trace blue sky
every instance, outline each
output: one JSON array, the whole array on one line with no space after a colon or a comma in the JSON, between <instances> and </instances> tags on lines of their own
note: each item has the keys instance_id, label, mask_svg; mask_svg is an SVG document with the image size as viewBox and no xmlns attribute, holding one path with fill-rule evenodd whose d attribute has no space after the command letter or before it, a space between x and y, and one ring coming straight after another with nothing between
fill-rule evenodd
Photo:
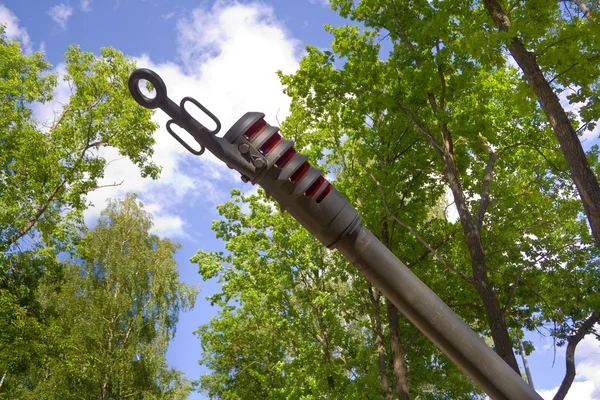
<instances>
[{"instance_id":1,"label":"blue sky","mask_svg":"<svg viewBox=\"0 0 600 400\"><path fill-rule=\"evenodd\" d=\"M325 22L340 26L345 21L327 8L327 0L272 0L261 3L253 2L170 0L43 0L0 0L0 22L7 24L7 34L19 40L27 50L43 50L59 74L63 71L63 55L67 45L77 44L87 51L98 53L101 46L112 46L137 59L138 65L152 68L161 74L175 102L188 95L195 97L220 118L224 131L246 111L262 111L273 124L286 118L289 101L283 93L275 72L279 69L289 73L295 70L307 44L323 48L329 47L332 38L322 29ZM251 186L242 184L237 175L208 155L192 157L163 130L167 119L160 111L154 118L162 127L156 134L157 145L155 160L165 168L160 180L155 182L141 178L133 165L108 149L101 154L111 161L104 183L125 181L121 186L97 190L89 198L95 205L85 215L91 225L108 199L136 191L155 217L155 232L181 242L182 248L176 255L182 280L201 288L195 309L182 315L168 353L168 363L185 372L190 379L196 379L204 370L197 364L201 354L200 342L192 333L201 324L206 323L218 312L203 299L219 288L215 282L202 282L196 267L188 261L198 250L221 250L223 244L215 239L210 227L217 215L214 206L227 200L229 192L234 186L246 191L253 190ZM548 399L564 374L564 348L558 348L554 368L551 342L537 334L528 334L526 339L534 341L538 349L529 359L536 387ZM578 348L577 355L579 377L568 398L586 400L600 395L600 346L587 338ZM47 121L68 97L68 88L61 84L56 90L54 102L48 106L37 106L34 111L41 121ZM189 399L205 399L200 393L193 393Z\"/></svg>"}]
</instances>

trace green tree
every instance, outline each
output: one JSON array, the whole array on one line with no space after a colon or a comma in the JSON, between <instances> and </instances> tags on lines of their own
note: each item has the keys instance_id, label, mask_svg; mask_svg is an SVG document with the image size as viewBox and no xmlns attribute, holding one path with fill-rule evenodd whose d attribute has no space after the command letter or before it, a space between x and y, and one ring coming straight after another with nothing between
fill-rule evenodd
<instances>
[{"instance_id":1,"label":"green tree","mask_svg":"<svg viewBox=\"0 0 600 400\"><path fill-rule=\"evenodd\" d=\"M518 372L513 350L524 329L555 323L561 327L550 333L559 338L579 327L597 306L598 256L587 227L578 217L582 211L558 146L545 119L516 72L499 52L480 52L479 45L482 15L460 15L461 5L451 2L365 0L358 2L332 0L333 9L365 26L326 27L334 35L331 51L320 51L310 46L295 75L281 77L292 100L292 115L283 123L282 130L319 159L324 152L331 153L325 158L336 170L336 182L370 222L368 226L386 242L390 232L403 231L388 245L409 264L416 251L428 250L423 261L432 260L437 264L417 269L417 273L448 302L469 306L456 311L482 334L492 336L495 351ZM459 220L456 225L433 213L423 212L443 202L439 195L448 187L458 212ZM436 272L453 274L461 279L446 285L434 286ZM415 130L422 138L405 141ZM418 190L432 192L429 197ZM450 300L459 293L458 302ZM560 281L572 283L566 288ZM590 293L584 299L578 293Z\"/></svg>"},{"instance_id":2,"label":"green tree","mask_svg":"<svg viewBox=\"0 0 600 400\"><path fill-rule=\"evenodd\" d=\"M500 43L507 48L521 70L526 81L546 116L559 142L573 181L576 186L597 245L600 246L600 186L587 158L577 133L584 129L593 130L598 120L600 85L600 74L597 67L600 56L600 25L596 19L598 14L595 7L589 8L584 0L560 3L556 2L531 1L526 4L509 5L497 0L484 0L483 5L499 31L498 37L492 40L495 46ZM581 127L576 130L577 118L569 117L558 97L566 88L575 91L567 97L571 103L584 103L580 113ZM561 388L558 398L563 398L566 394Z\"/></svg>"},{"instance_id":3,"label":"green tree","mask_svg":"<svg viewBox=\"0 0 600 400\"><path fill-rule=\"evenodd\" d=\"M202 364L211 370L199 380L200 388L212 399L272 398L303 399L337 398L346 399L391 398L396 384L387 366L395 359L390 352L391 329L381 322L388 315L388 308L382 308L382 298L360 274L337 253L326 250L288 215L276 211L273 205L264 199L264 194L245 196L234 190L232 201L220 206L219 211L223 219L215 222L213 227L218 237L226 241L226 254L200 252L191 260L198 263L203 279L219 278L223 289L208 299L222 307L220 314L198 330L203 350ZM448 398L473 398L478 392L448 359L441 355L409 324L396 320L394 326L402 339L403 359L407 367L407 383L416 394L425 399ZM443 375L445 379L435 379Z\"/></svg>"},{"instance_id":4,"label":"green tree","mask_svg":"<svg viewBox=\"0 0 600 400\"><path fill-rule=\"evenodd\" d=\"M168 342L173 337L179 313L193 307L196 290L180 281L173 255L179 246L167 239L160 239L149 232L152 226L152 218L132 194L120 201L112 201L103 212L96 227L84 235L76 249L76 256L64 262L62 276L59 280L44 279L38 291L38 300L53 317L46 339L50 341L50 350L36 368L29 371L25 376L9 375L5 383L10 398L53 399L129 398L136 399L185 399L192 387L179 372L168 367L165 359Z\"/></svg>"},{"instance_id":5,"label":"green tree","mask_svg":"<svg viewBox=\"0 0 600 400\"><path fill-rule=\"evenodd\" d=\"M0 288L2 307L0 314L0 375L23 372L42 359L47 348L45 339L47 324L50 319L36 298L37 283L43 276L58 276L62 267L55 256L62 251L72 252L83 226L82 214L86 207L86 194L98 188L106 166L106 161L98 154L101 147L113 147L136 164L144 176L156 178L160 170L151 160L155 125L151 120L151 112L137 105L128 92L127 79L134 66L133 62L114 49L104 48L98 56L81 51L78 47L69 47L65 55L66 73L63 77L72 94L48 127L43 125L48 121L36 121L32 112L32 103L48 104L52 99L57 77L39 52L24 55L18 42L5 38L4 27L0 26ZM7 380L1 379L0 390Z\"/></svg>"},{"instance_id":6,"label":"green tree","mask_svg":"<svg viewBox=\"0 0 600 400\"><path fill-rule=\"evenodd\" d=\"M499 32L491 39L493 52L506 47L523 73L523 77L534 94L557 138L580 198L597 246L600 247L600 187L598 180L597 158L598 146L594 146L587 158L579 137L586 130L593 130L597 125L600 108L600 73L597 66L600 55L600 25L598 21L598 3L581 0L560 3L538 1L509 4L495 0L485 0L479 7L484 6ZM567 341L566 374L554 399L560 400L564 399L575 377L575 347L600 319L599 304L592 311L582 315L576 323L561 330L561 336ZM580 106L578 111L567 113L558 96L566 94L569 103ZM486 26L485 35L489 35L490 31Z\"/></svg>"},{"instance_id":7,"label":"green tree","mask_svg":"<svg viewBox=\"0 0 600 400\"><path fill-rule=\"evenodd\" d=\"M70 88L71 96L49 127L42 129L43 121L35 121L30 108L32 102L46 103L52 100L52 91L57 83L55 74L49 73L50 66L39 52L29 55L22 54L19 43L6 39L3 29L0 34L0 86L0 144L0 162L2 166L0 184L0 248L3 253L14 254L17 242L29 233L46 245L59 247L65 244L69 225L81 222L81 214L85 206L85 195L98 187L98 180L103 177L106 160L99 156L97 150L102 147L115 147L141 169L142 176L157 177L160 169L151 161L155 125L150 119L151 111L138 106L128 92L127 79L135 64L113 48L103 48L99 57L82 51L77 47L69 47L65 55L66 73L63 78Z\"/></svg>"}]
</instances>

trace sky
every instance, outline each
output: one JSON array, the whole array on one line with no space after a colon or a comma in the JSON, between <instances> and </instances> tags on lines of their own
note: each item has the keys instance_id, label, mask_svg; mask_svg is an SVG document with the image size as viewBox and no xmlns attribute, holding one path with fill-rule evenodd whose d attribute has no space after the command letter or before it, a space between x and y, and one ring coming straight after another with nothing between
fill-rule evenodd
<instances>
[{"instance_id":1,"label":"sky","mask_svg":"<svg viewBox=\"0 0 600 400\"><path fill-rule=\"evenodd\" d=\"M327 23L337 26L347 23L329 8L327 0L214 1L170 0L30 0L0 1L0 22L7 26L7 35L20 41L25 52L42 50L58 74L64 73L63 55L68 45L77 44L84 50L99 53L101 47L112 46L135 59L139 67L148 67L159 73L167 85L169 96L177 103L185 96L195 97L221 120L223 132L248 110L266 113L266 120L275 126L287 116L290 101L283 93L276 71L294 73L307 45L328 49L332 39L322 26ZM202 281L197 267L188 260L199 250L218 251L223 249L223 243L216 240L210 228L213 220L218 217L215 206L227 201L232 187L251 192L252 186L241 182L239 176L207 153L200 157L192 156L163 129L168 118L160 110L153 118L162 127L154 134L157 142L154 158L164 169L158 182L141 178L133 164L110 150L104 150L103 156L111 161L103 183L123 182L120 186L108 187L93 192L89 199L94 205L85 213L86 223L93 225L108 198L120 197L129 192L135 192L154 215L154 233L180 242L183 246L176 255L181 279L201 289L194 309L181 315L175 337L168 350L167 360L170 365L184 372L192 381L207 371L197 363L201 356L201 344L193 332L218 312L204 299L220 288L215 281ZM528 359L536 388L545 399L551 399L564 374L564 347L553 351L552 341L536 333L528 333L525 339L533 341L537 349ZM576 356L578 376L567 398L575 400L600 399L600 347L596 341L588 337L578 346ZM53 103L33 106L38 121L50 121L69 96L68 87L63 82L56 88ZM189 398L195 400L207 398L194 392Z\"/></svg>"}]
</instances>

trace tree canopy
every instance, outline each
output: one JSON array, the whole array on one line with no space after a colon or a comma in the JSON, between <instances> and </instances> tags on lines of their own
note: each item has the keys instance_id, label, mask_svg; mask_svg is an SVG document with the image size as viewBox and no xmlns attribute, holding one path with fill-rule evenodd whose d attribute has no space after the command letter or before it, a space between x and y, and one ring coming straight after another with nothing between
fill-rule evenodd
<instances>
[{"instance_id":1,"label":"tree canopy","mask_svg":"<svg viewBox=\"0 0 600 400\"><path fill-rule=\"evenodd\" d=\"M556 399L563 398L574 377L573 349L585 334L594 334L594 323L598 321L599 295L598 241L594 239L594 202L586 202L586 190L594 191L593 182L584 189L572 160L597 167L599 155L595 146L583 157L571 155L551 112L523 64L512 65L505 51L518 36L529 50L543 53L537 66L557 101L559 95L585 104L567 117L578 132L594 129L598 114L588 112L596 102L595 92L600 72L594 66L597 26L592 26L594 11L585 17L580 9L555 3L514 5L510 15L517 23L508 31L496 28L489 2L452 2L364 0L332 0L331 7L350 22L344 26L325 26L333 39L329 50L309 46L295 74L279 76L292 100L291 114L282 124L283 135L296 141L295 147L335 176L335 184L359 210L367 227L481 335L489 339L496 352L516 371L521 373L515 355L526 331L543 330L560 344L567 344L567 373ZM228 294L222 304L226 312L199 331L208 355L204 362L216 371L200 380L212 398L226 398L237 390L223 392L213 391L221 370L233 387L249 377L237 370L219 369L223 343L233 344L226 334L225 322L238 317L251 320L245 295L257 289L249 278L266 272L246 270L248 259L264 257L254 240L258 213L253 207L246 216L232 203L220 211L227 220L212 227L227 244L228 255L197 255L203 277L211 277L217 270ZM379 343L379 385L382 395L406 399L424 396L416 371L422 371L409 352L415 344L409 325L395 307L371 288L352 300L356 306L373 304L371 345ZM437 382L430 385L432 396L446 396ZM262 298L261 313L273 308L272 300ZM269 352L274 359L294 360L292 356ZM274 242L283 229L272 227L269 231ZM473 395L461 380L456 381L466 395ZM347 362L352 362L351 355L340 353ZM245 237L243 252L236 246ZM327 255L329 268L336 256ZM527 353L533 350L532 343L525 343ZM356 372L355 382L367 377ZM340 323L346 330L350 323L345 319ZM252 286L240 289L234 282ZM444 364L427 366L433 371ZM322 386L327 374L320 374Z\"/></svg>"},{"instance_id":2,"label":"tree canopy","mask_svg":"<svg viewBox=\"0 0 600 400\"><path fill-rule=\"evenodd\" d=\"M161 170L152 160L155 124L151 120L151 112L137 105L128 93L127 78L136 65L116 49L104 48L99 55L85 52L75 46L69 47L65 55L65 72L62 76L71 91L68 101L60 106L52 121L40 121L32 111L34 104L46 104L52 101L58 77L41 53L24 54L18 42L6 38L0 25L0 368L0 399L73 399L96 398L185 399L192 387L180 372L169 367L165 361L167 346L174 333L179 313L193 307L196 290L180 282L173 254L179 245L150 233L152 219L134 195L110 203L94 229L87 231L82 214L88 206L86 195L99 188L107 163L98 150L104 147L113 147L139 167L142 176L156 178Z\"/></svg>"},{"instance_id":3,"label":"tree canopy","mask_svg":"<svg viewBox=\"0 0 600 400\"><path fill-rule=\"evenodd\" d=\"M196 331L203 353L200 363L207 371L194 383L166 363L166 352L181 312L193 308L197 290L180 281L174 256L180 245L152 233L152 218L134 193L109 202L95 227L86 227L83 218L91 191L100 190L108 163L102 156L102 148L112 148L135 164L143 177L158 179L161 168L152 160L155 125L151 111L136 104L126 83L136 63L114 48L103 48L97 55L69 45L62 70L54 70L40 52L25 53L18 42L8 38L0 24L0 399L185 399L195 387L212 399L478 399L485 395L421 334L400 311L337 252L326 249L260 191L246 194L234 189L231 200L220 206L212 229L225 246L221 253L201 248L192 259L204 280L217 280L221 288L207 298L219 313ZM306 154L361 213L363 224L478 333L511 368L523 375L515 354L534 352L534 344L524 340L527 332L542 331L565 350L566 372L554 400L564 399L576 376L575 347L589 334L600 339L597 323L600 319L600 147L581 144L581 136L596 130L600 113L600 18L597 1L542 2L407 0L330 0L328 5L346 21L339 26L325 25L332 42L326 49L308 45L295 73L278 75L291 102L290 113L281 125L282 135L295 141L295 149ZM68 87L68 99L61 105L54 96L61 78ZM55 111L50 121L38 120L40 106Z\"/></svg>"}]
</instances>

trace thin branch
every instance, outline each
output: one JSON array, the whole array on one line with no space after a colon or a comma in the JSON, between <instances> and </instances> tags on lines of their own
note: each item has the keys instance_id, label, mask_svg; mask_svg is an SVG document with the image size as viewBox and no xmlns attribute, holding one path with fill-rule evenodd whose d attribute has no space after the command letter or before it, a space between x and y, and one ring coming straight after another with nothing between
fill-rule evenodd
<instances>
[{"instance_id":1,"label":"thin branch","mask_svg":"<svg viewBox=\"0 0 600 400\"><path fill-rule=\"evenodd\" d=\"M577 62L571 65L571 66L560 72L551 79L550 79L548 83L550 84L558 78L566 73L576 66L579 65L579 62Z\"/></svg>"},{"instance_id":2,"label":"thin branch","mask_svg":"<svg viewBox=\"0 0 600 400\"><path fill-rule=\"evenodd\" d=\"M445 110L445 106L446 86L446 82L444 74L441 63L437 63L437 66L438 74L440 78L441 87L440 98L439 102L440 108L443 112ZM439 38L436 42L436 49L437 51L436 56L439 56L440 49L439 44Z\"/></svg>"},{"instance_id":3,"label":"thin branch","mask_svg":"<svg viewBox=\"0 0 600 400\"><path fill-rule=\"evenodd\" d=\"M30 232L33 227L39 220L55 197L64 187L66 181L62 180L50 193L46 201L39 206L33 218L23 227L14 235L8 239L6 246L9 247L21 238Z\"/></svg>"},{"instance_id":4,"label":"thin branch","mask_svg":"<svg viewBox=\"0 0 600 400\"><path fill-rule=\"evenodd\" d=\"M344 364L349 373L354 376L355 379L359 378L348 364L345 358L342 353L342 349L340 346L336 346L338 351L340 352L339 358ZM367 393L359 386L359 388L367 400L371 400Z\"/></svg>"},{"instance_id":5,"label":"thin branch","mask_svg":"<svg viewBox=\"0 0 600 400\"><path fill-rule=\"evenodd\" d=\"M564 41L572 39L572 37L570 36L566 36L545 46L541 49L535 52L535 55L539 57L540 56L544 55L545 53L548 49L557 45Z\"/></svg>"},{"instance_id":6,"label":"thin branch","mask_svg":"<svg viewBox=\"0 0 600 400\"><path fill-rule=\"evenodd\" d=\"M459 270L453 265L447 261L430 245L410 226L402 221L392 212L387 203L384 191L376 177L372 174L360 160L356 160L370 176L380 193L383 205L387 213L399 224L411 232L413 236L431 252L441 264L471 284L473 284L472 279L467 275Z\"/></svg>"},{"instance_id":7,"label":"thin branch","mask_svg":"<svg viewBox=\"0 0 600 400\"><path fill-rule=\"evenodd\" d=\"M568 343L566 351L566 371L562 382L558 390L553 399L554 400L563 400L570 388L574 380L576 374L575 363L575 351L578 344L593 328L593 327L599 320L600 315L595 310L582 324L577 330L576 333L568 338Z\"/></svg>"},{"instance_id":8,"label":"thin branch","mask_svg":"<svg viewBox=\"0 0 600 400\"><path fill-rule=\"evenodd\" d=\"M556 174L559 175L560 175L560 173L566 174L566 171L561 169L557 166L544 155L539 148L534 147L534 150L539 153L550 166L554 169Z\"/></svg>"},{"instance_id":9,"label":"thin branch","mask_svg":"<svg viewBox=\"0 0 600 400\"><path fill-rule=\"evenodd\" d=\"M521 275L524 269L524 265L522 268L520 268L516 276L514 285L512 289L502 310L503 314L505 314L509 306L513 296L516 291L518 287Z\"/></svg>"},{"instance_id":10,"label":"thin branch","mask_svg":"<svg viewBox=\"0 0 600 400\"><path fill-rule=\"evenodd\" d=\"M411 269L417 265L423 260L431 253L427 249L424 253L415 260L406 263L407 267ZM435 244L436 245L432 247L437 250L438 249L443 245L445 244L456 235L456 231L453 231L451 234L440 242Z\"/></svg>"},{"instance_id":11,"label":"thin branch","mask_svg":"<svg viewBox=\"0 0 600 400\"><path fill-rule=\"evenodd\" d=\"M114 187L122 185L124 181L124 178L122 181L117 183L117 182L111 184L99 185L95 186L92 190L94 190L107 187Z\"/></svg>"},{"instance_id":12,"label":"thin branch","mask_svg":"<svg viewBox=\"0 0 600 400\"><path fill-rule=\"evenodd\" d=\"M50 130L54 130L55 129L61 124L67 113L71 111L70 106L70 104L64 104L63 107L62 111L58 119L56 119L56 115L55 113L55 118L51 126L50 125ZM61 103L57 102L55 102L59 104Z\"/></svg>"},{"instance_id":13,"label":"thin branch","mask_svg":"<svg viewBox=\"0 0 600 400\"><path fill-rule=\"evenodd\" d=\"M498 156L489 145L482 137L483 142L489 154L489 158L484 171L484 177L483 177L480 195L481 199L476 212L474 220L474 224L477 232L481 233L485 213L490 202L490 187L493 176L493 170Z\"/></svg>"},{"instance_id":14,"label":"thin branch","mask_svg":"<svg viewBox=\"0 0 600 400\"><path fill-rule=\"evenodd\" d=\"M584 18L586 18L590 21L594 22L596 21L595 17L594 17L590 15L591 11L589 7L587 7L587 6L583 0L571 0L572 2L576 3L580 10L583 14Z\"/></svg>"},{"instance_id":15,"label":"thin branch","mask_svg":"<svg viewBox=\"0 0 600 400\"><path fill-rule=\"evenodd\" d=\"M421 172L430 173L444 177L444 175L442 171L427 169L423 169L415 168L414 171Z\"/></svg>"},{"instance_id":16,"label":"thin branch","mask_svg":"<svg viewBox=\"0 0 600 400\"><path fill-rule=\"evenodd\" d=\"M481 188L480 197L481 199L476 212L474 221L477 231L481 232L486 211L491 201L490 192L490 187L493 177L493 170L498 159L505 151L521 146L529 145L527 143L519 142L505 147L496 152L492 148L490 145L480 133L479 135L488 153L489 158L484 171L484 175Z\"/></svg>"},{"instance_id":17,"label":"thin branch","mask_svg":"<svg viewBox=\"0 0 600 400\"><path fill-rule=\"evenodd\" d=\"M421 331L417 328L415 328L412 333L411 335L406 341L404 345L404 346L405 351L416 338L420 332Z\"/></svg>"},{"instance_id":18,"label":"thin branch","mask_svg":"<svg viewBox=\"0 0 600 400\"><path fill-rule=\"evenodd\" d=\"M7 368L4 373L0 381L0 390L5 380L8 370Z\"/></svg>"},{"instance_id":19,"label":"thin branch","mask_svg":"<svg viewBox=\"0 0 600 400\"><path fill-rule=\"evenodd\" d=\"M411 120L427 138L429 142L433 145L436 150L441 153L443 152L442 148L439 142L435 138L432 133L422 121L413 113L411 109L399 101L397 101L397 105L406 113Z\"/></svg>"}]
</instances>

